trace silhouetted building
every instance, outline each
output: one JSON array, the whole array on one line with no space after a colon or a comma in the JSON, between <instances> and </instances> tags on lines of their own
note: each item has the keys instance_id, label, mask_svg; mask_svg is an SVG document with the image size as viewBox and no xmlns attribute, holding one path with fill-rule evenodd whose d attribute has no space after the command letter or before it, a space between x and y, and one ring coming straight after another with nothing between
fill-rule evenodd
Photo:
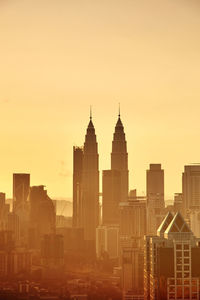
<instances>
[{"instance_id":1,"label":"silhouetted building","mask_svg":"<svg viewBox=\"0 0 200 300\"><path fill-rule=\"evenodd\" d=\"M84 230L84 236L86 241L87 241L90 248L95 254L96 230L97 226L98 228L99 220L99 177L98 154L98 147L96 139L95 131L91 116L90 116L90 121L88 125L87 132L85 138L84 148L83 163L82 182L81 191L82 189L81 196L81 206L80 221L80 225Z\"/></svg>"},{"instance_id":2,"label":"silhouetted building","mask_svg":"<svg viewBox=\"0 0 200 300\"><path fill-rule=\"evenodd\" d=\"M187 224L179 212L174 216L169 212L158 229L156 236L145 236L145 243L144 268L144 295L146 300L149 299L165 300L170 299L199 299L200 258L200 240L195 237Z\"/></svg>"},{"instance_id":3,"label":"silhouetted building","mask_svg":"<svg viewBox=\"0 0 200 300\"><path fill-rule=\"evenodd\" d=\"M18 173L14 174L13 175L13 212L19 217L20 235L20 244L23 245L27 244L28 236L28 226L29 210L28 197L30 186L30 174Z\"/></svg>"},{"instance_id":4,"label":"silhouetted building","mask_svg":"<svg viewBox=\"0 0 200 300\"><path fill-rule=\"evenodd\" d=\"M10 251L14 249L15 247L15 242L13 236L13 231L7 230L3 230L5 231L0 231L0 250L6 251Z\"/></svg>"},{"instance_id":5,"label":"silhouetted building","mask_svg":"<svg viewBox=\"0 0 200 300\"><path fill-rule=\"evenodd\" d=\"M54 234L50 234L48 235L44 235L42 241L41 248L41 252L42 264L47 267L52 268L60 266L63 266L64 260L64 246L63 237L62 235Z\"/></svg>"},{"instance_id":6,"label":"silhouetted building","mask_svg":"<svg viewBox=\"0 0 200 300\"><path fill-rule=\"evenodd\" d=\"M177 211L181 212L181 214L185 213L183 211L183 197L182 193L175 193L174 196L174 201L173 210L176 212L179 212ZM172 210L172 209L170 210L171 212Z\"/></svg>"},{"instance_id":7,"label":"silhouetted building","mask_svg":"<svg viewBox=\"0 0 200 300\"><path fill-rule=\"evenodd\" d=\"M182 175L182 183L183 203L183 208L185 217L186 217L189 210L200 210L200 165L188 165L184 167L184 172Z\"/></svg>"},{"instance_id":8,"label":"silhouetted building","mask_svg":"<svg viewBox=\"0 0 200 300\"><path fill-rule=\"evenodd\" d=\"M7 216L6 226L6 230L13 232L13 237L16 244L19 245L20 237L20 223L18 215L13 212L10 212Z\"/></svg>"},{"instance_id":9,"label":"silhouetted building","mask_svg":"<svg viewBox=\"0 0 200 300\"><path fill-rule=\"evenodd\" d=\"M143 247L143 238L146 233L146 198L144 197L137 197L125 202L121 202L120 205L120 242L123 248L124 242L126 246L126 241L132 239L137 240L137 246L139 247Z\"/></svg>"},{"instance_id":10,"label":"silhouetted building","mask_svg":"<svg viewBox=\"0 0 200 300\"><path fill-rule=\"evenodd\" d=\"M164 210L165 206L164 197L164 171L165 170L161 169L161 164L150 164L150 168L146 173L146 181L147 203L147 230L149 234L156 234L156 231L164 216Z\"/></svg>"},{"instance_id":11,"label":"silhouetted building","mask_svg":"<svg viewBox=\"0 0 200 300\"><path fill-rule=\"evenodd\" d=\"M0 249L0 278L4 280L7 278L12 279L12 278L16 278L16 275L24 275L29 276L31 272L32 260L32 255L30 251L23 249L15 249L17 250L7 251L1 251Z\"/></svg>"},{"instance_id":12,"label":"silhouetted building","mask_svg":"<svg viewBox=\"0 0 200 300\"><path fill-rule=\"evenodd\" d=\"M75 227L79 227L80 225L81 203L81 184L82 180L83 162L83 148L77 147L73 147L73 226Z\"/></svg>"},{"instance_id":13,"label":"silhouetted building","mask_svg":"<svg viewBox=\"0 0 200 300\"><path fill-rule=\"evenodd\" d=\"M119 171L115 170L104 170L103 173L103 188L102 209L102 222L104 225L113 224L119 224L119 205L121 198L121 174Z\"/></svg>"},{"instance_id":14,"label":"silhouetted building","mask_svg":"<svg viewBox=\"0 0 200 300\"><path fill-rule=\"evenodd\" d=\"M116 122L115 130L112 143L111 164L111 170L116 170L120 171L121 175L121 197L120 202L125 201L127 200L129 187L129 183L128 174L129 174L128 169L128 159L127 146L125 137L124 128L120 118L120 114L119 113L117 124Z\"/></svg>"},{"instance_id":15,"label":"silhouetted building","mask_svg":"<svg viewBox=\"0 0 200 300\"><path fill-rule=\"evenodd\" d=\"M47 192L44 188L44 186L40 185L42 186L34 186L30 188L29 200L30 206L30 217L29 230L30 228L29 235L29 246L32 248L38 248L40 245L41 241L41 237L46 234L51 234L55 232L55 223L56 221L55 208L52 200L48 197Z\"/></svg>"},{"instance_id":16,"label":"silhouetted building","mask_svg":"<svg viewBox=\"0 0 200 300\"><path fill-rule=\"evenodd\" d=\"M144 279L143 280L144 267L143 269L144 261L144 257L143 250L137 247L125 247L123 248L122 257L122 287L124 296L123 299L143 299L143 285ZM126 296L130 295L133 297L129 298Z\"/></svg>"},{"instance_id":17,"label":"silhouetted building","mask_svg":"<svg viewBox=\"0 0 200 300\"><path fill-rule=\"evenodd\" d=\"M7 216L10 210L10 205L5 203L5 193L0 193L0 230L2 230L6 229L6 226Z\"/></svg>"},{"instance_id":18,"label":"silhouetted building","mask_svg":"<svg viewBox=\"0 0 200 300\"><path fill-rule=\"evenodd\" d=\"M189 214L189 221L190 227L192 231L197 238L200 238L200 210L191 210Z\"/></svg>"},{"instance_id":19,"label":"silhouetted building","mask_svg":"<svg viewBox=\"0 0 200 300\"><path fill-rule=\"evenodd\" d=\"M13 174L13 209L17 209L17 206L20 206L20 208L27 202L28 194L29 194L30 182L30 174L16 173L18 174Z\"/></svg>"},{"instance_id":20,"label":"silhouetted building","mask_svg":"<svg viewBox=\"0 0 200 300\"><path fill-rule=\"evenodd\" d=\"M100 258L106 253L110 259L118 259L119 257L119 226L116 226L108 225L106 226L100 226L97 228L96 241L96 253L98 258Z\"/></svg>"},{"instance_id":21,"label":"silhouetted building","mask_svg":"<svg viewBox=\"0 0 200 300\"><path fill-rule=\"evenodd\" d=\"M64 246L64 250L66 253L67 254L74 254L81 253L86 250L85 249L84 232L83 228L73 228L75 227L69 228L70 227L66 228L58 228L56 229L56 233L63 236Z\"/></svg>"}]
</instances>

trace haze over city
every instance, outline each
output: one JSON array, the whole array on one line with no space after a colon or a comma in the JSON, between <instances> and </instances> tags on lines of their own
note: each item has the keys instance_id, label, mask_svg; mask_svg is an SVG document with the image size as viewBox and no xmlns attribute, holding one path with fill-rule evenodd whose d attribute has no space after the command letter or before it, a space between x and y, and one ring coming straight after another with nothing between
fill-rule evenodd
<instances>
[{"instance_id":1,"label":"haze over city","mask_svg":"<svg viewBox=\"0 0 200 300\"><path fill-rule=\"evenodd\" d=\"M11 0L0 2L0 59L1 71L0 75L1 139L1 161L0 188L10 197L12 193L11 181L13 172L24 172L31 173L31 184L45 184L51 197L72 197L72 145L82 145L89 117L89 105L93 106L93 118L99 146L100 170L110 168L111 143L118 112L118 102L121 102L121 116L125 129L129 156L130 188L137 188L141 194L145 193L145 172L150 163L161 163L165 171L165 198L172 198L173 193L181 191L181 175L185 164L199 162L199 132L200 128L199 115L200 42L199 38L200 34L199 1L172 0L160 1L128 1L94 1Z\"/></svg>"}]
</instances>

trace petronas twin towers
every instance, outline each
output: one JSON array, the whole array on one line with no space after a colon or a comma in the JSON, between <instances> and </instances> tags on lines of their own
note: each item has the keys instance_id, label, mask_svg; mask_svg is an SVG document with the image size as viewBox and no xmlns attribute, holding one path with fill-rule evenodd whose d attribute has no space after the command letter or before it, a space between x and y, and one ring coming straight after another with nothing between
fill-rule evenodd
<instances>
[{"instance_id":1,"label":"petronas twin towers","mask_svg":"<svg viewBox=\"0 0 200 300\"><path fill-rule=\"evenodd\" d=\"M98 146L94 126L90 115L90 120L88 125L83 148L78 147L74 147L74 159L73 182L73 226L83 228L84 232L84 238L88 243L88 247L91 249L95 244L96 229L101 222L99 200L99 163ZM120 189L121 193L120 197L120 201L126 201L128 194L128 157L126 140L123 126L119 113L115 129L112 145L111 162L111 170L115 170L120 172Z\"/></svg>"}]
</instances>

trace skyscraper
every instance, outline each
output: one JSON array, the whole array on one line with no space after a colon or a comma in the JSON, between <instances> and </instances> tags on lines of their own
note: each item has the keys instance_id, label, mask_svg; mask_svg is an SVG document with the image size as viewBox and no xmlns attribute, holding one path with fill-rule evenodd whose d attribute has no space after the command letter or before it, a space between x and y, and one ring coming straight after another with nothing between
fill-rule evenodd
<instances>
[{"instance_id":1,"label":"skyscraper","mask_svg":"<svg viewBox=\"0 0 200 300\"><path fill-rule=\"evenodd\" d=\"M147 224L147 229L150 235L151 234L156 234L156 231L160 224L164 216L163 211L165 207L164 196L164 171L165 170L161 169L161 164L150 164L150 169L146 171L146 180L147 202L147 217L148 221Z\"/></svg>"},{"instance_id":2,"label":"skyscraper","mask_svg":"<svg viewBox=\"0 0 200 300\"><path fill-rule=\"evenodd\" d=\"M113 224L119 224L119 205L121 198L121 174L119 171L115 170L104 170L103 173L103 189L102 210L102 221L104 225Z\"/></svg>"},{"instance_id":3,"label":"skyscraper","mask_svg":"<svg viewBox=\"0 0 200 300\"><path fill-rule=\"evenodd\" d=\"M96 229L99 223L99 182L98 151L98 147L96 139L95 129L92 121L92 117L90 115L90 121L88 125L86 134L85 138L83 160L82 182L82 186L81 188L82 192L81 199L81 213L80 217L81 221L80 224L82 228L83 226L85 240L90 244L94 251L95 249L96 233Z\"/></svg>"},{"instance_id":4,"label":"skyscraper","mask_svg":"<svg viewBox=\"0 0 200 300\"><path fill-rule=\"evenodd\" d=\"M183 200L183 204L184 216L185 214L185 217L189 210L200 210L200 165L188 165L184 167L184 172L182 175L182 184Z\"/></svg>"},{"instance_id":5,"label":"skyscraper","mask_svg":"<svg viewBox=\"0 0 200 300\"><path fill-rule=\"evenodd\" d=\"M168 299L199 299L199 288L200 266L200 241L193 234L188 225L178 211L174 216L169 212L158 229L156 236L146 236L145 241L144 270L144 299L147 300L155 299L159 300Z\"/></svg>"},{"instance_id":6,"label":"skyscraper","mask_svg":"<svg viewBox=\"0 0 200 300\"><path fill-rule=\"evenodd\" d=\"M14 209L17 209L17 207L20 207L20 209L26 204L29 192L30 184L30 174L16 173L17 174L13 174L13 203Z\"/></svg>"},{"instance_id":7,"label":"skyscraper","mask_svg":"<svg viewBox=\"0 0 200 300\"><path fill-rule=\"evenodd\" d=\"M47 192L44 188L43 184L40 186L34 186L30 188L29 198L30 208L29 228L30 228L29 236L30 238L29 243L30 247L35 248L36 248L40 247L41 237L46 234L50 234L55 233L55 223L56 217L55 208L52 200L48 197Z\"/></svg>"},{"instance_id":8,"label":"skyscraper","mask_svg":"<svg viewBox=\"0 0 200 300\"><path fill-rule=\"evenodd\" d=\"M73 147L73 226L75 227L79 227L81 209L80 205L81 193L81 184L82 178L83 158L83 148L79 147Z\"/></svg>"},{"instance_id":9,"label":"skyscraper","mask_svg":"<svg viewBox=\"0 0 200 300\"><path fill-rule=\"evenodd\" d=\"M121 121L120 114L119 112L118 119L118 120L115 127L115 130L112 143L111 164L111 170L116 170L120 171L121 175L121 201L126 201L128 196L129 183L128 182L128 160L127 145L125 137L124 128L122 123Z\"/></svg>"}]
</instances>

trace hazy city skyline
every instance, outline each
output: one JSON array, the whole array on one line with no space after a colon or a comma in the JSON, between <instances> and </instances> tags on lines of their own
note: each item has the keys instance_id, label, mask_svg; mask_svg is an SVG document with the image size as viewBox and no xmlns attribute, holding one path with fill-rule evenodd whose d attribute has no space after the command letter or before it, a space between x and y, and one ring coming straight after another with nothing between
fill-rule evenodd
<instances>
[{"instance_id":1,"label":"hazy city skyline","mask_svg":"<svg viewBox=\"0 0 200 300\"><path fill-rule=\"evenodd\" d=\"M0 56L1 72L0 76L1 86L0 98L1 116L1 159L0 190L6 192L8 198L12 196L12 174L18 172L31 173L31 185L45 184L51 197L72 197L72 161L73 145L83 145L89 117L89 105L93 105L93 120L98 141L100 170L110 169L110 157L113 134L118 112L118 102L121 102L121 116L125 130L129 157L130 189L137 188L140 194L145 190L145 175L150 163L161 163L165 173L165 198L172 197L175 192L181 192L181 177L185 165L199 161L199 99L200 41L195 37L200 36L199 1L169 0L164 2L143 0L137 1L49 1L0 1L0 41L1 45Z\"/></svg>"}]
</instances>

